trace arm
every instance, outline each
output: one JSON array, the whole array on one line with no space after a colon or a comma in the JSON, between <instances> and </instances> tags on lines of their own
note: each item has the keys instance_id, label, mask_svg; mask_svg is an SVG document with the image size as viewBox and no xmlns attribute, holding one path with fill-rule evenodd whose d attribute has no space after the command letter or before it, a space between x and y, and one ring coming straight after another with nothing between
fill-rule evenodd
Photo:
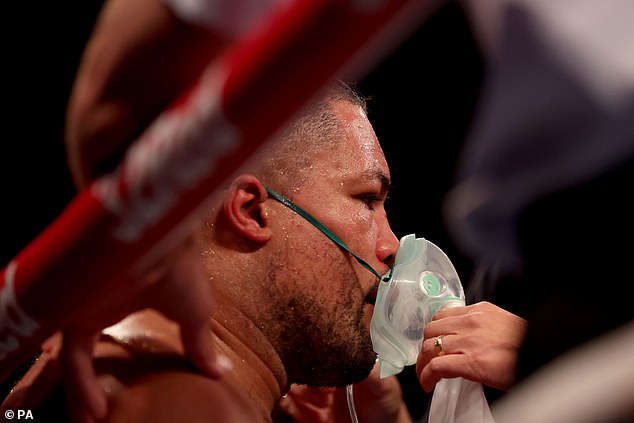
<instances>
[{"instance_id":1,"label":"arm","mask_svg":"<svg viewBox=\"0 0 634 423\"><path fill-rule=\"evenodd\" d=\"M159 0L112 0L105 3L84 52L72 90L66 114L65 137L68 161L73 178L78 188L84 188L97 177L113 169L127 148L153 119L193 82L212 58L225 48L229 39L218 32L181 21ZM136 310L153 307L181 324L183 342L188 358L207 374L218 378L224 367L216 362L207 319L211 309L211 301L207 279L201 265L198 244L190 239L174 251L152 270L135 281L135 286L123 286L114 283L100 303L63 330L63 339L58 335L44 344L46 350L59 349L68 394L81 399L86 409L84 416L103 417L108 409L105 396L95 377L92 359L95 338L100 330ZM186 307L176 307L172 300L175 294Z\"/></svg>"},{"instance_id":2,"label":"arm","mask_svg":"<svg viewBox=\"0 0 634 423\"><path fill-rule=\"evenodd\" d=\"M66 116L66 142L69 164L76 184L81 188L99 174L112 168L126 148L155 117L193 82L212 58L225 48L229 40L224 36L209 29L188 24L180 20L158 0L111 0L105 4L84 53L71 94Z\"/></svg>"}]
</instances>

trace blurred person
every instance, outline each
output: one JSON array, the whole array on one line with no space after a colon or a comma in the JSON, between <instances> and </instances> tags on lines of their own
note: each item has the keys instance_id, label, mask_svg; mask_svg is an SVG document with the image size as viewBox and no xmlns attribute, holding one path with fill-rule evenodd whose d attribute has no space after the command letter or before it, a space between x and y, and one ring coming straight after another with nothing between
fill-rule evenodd
<instances>
[{"instance_id":1,"label":"blurred person","mask_svg":"<svg viewBox=\"0 0 634 423\"><path fill-rule=\"evenodd\" d=\"M447 195L444 207L448 228L456 243L476 264L469 300L493 299L511 303L513 309L529 321L526 341L522 349L519 373L522 378L557 356L634 318L630 307L609 301L602 301L598 282L611 292L619 290L627 272L627 253L616 246L625 245L633 233L630 216L632 208L625 196L634 161L634 61L627 48L634 40L634 30L629 21L634 9L630 1L610 0L600 3L584 0L562 2L509 0L465 3L487 59L483 85L473 122L458 163L455 185Z\"/></svg>"},{"instance_id":2,"label":"blurred person","mask_svg":"<svg viewBox=\"0 0 634 423\"><path fill-rule=\"evenodd\" d=\"M618 0L599 2L576 0L562 2L510 0L464 2L486 58L483 85L470 130L457 163L456 182L445 198L444 211L448 229L458 248L476 264L467 295L468 301L490 300L526 318L529 324L517 358L516 381L523 384L539 374L541 380L559 387L574 385L572 374L557 373L557 365L586 351L595 351L592 345L619 333L626 346L627 326L634 318L626 298L613 293L624 291L629 272L627 245L634 234L631 216L634 211L627 195L634 171L634 60L628 49L634 40L634 28L629 21L634 12L633 2ZM607 408L601 420L601 407L616 406L613 402L598 400L584 417L591 421L616 421ZM621 375L631 371L631 359L603 361L606 374L618 375L610 366L621 366ZM593 385L595 398L621 397L609 389L610 382ZM570 415L560 407L548 417L549 421L567 421ZM560 379L541 374L546 368ZM545 386L530 385L541 391ZM614 388L620 385L614 378Z\"/></svg>"}]
</instances>

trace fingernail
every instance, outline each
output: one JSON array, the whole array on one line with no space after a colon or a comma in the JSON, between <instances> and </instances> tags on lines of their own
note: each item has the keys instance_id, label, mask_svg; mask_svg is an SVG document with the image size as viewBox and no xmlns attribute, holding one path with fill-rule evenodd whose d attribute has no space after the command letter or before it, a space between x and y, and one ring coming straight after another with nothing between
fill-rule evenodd
<instances>
[{"instance_id":1,"label":"fingernail","mask_svg":"<svg viewBox=\"0 0 634 423\"><path fill-rule=\"evenodd\" d=\"M225 374L234 369L231 361L225 356L217 354L212 355L214 356L208 356L201 364L200 368L204 370L210 377L215 378L221 378Z\"/></svg>"},{"instance_id":2,"label":"fingernail","mask_svg":"<svg viewBox=\"0 0 634 423\"><path fill-rule=\"evenodd\" d=\"M223 374L233 370L233 365L231 361L226 356L222 355L217 355L215 362L215 367L217 367L220 373Z\"/></svg>"}]
</instances>

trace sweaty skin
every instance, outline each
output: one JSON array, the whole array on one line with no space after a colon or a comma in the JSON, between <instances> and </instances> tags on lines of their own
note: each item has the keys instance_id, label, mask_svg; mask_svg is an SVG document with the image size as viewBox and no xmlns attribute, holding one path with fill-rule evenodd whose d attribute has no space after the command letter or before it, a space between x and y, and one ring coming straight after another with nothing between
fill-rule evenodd
<instances>
[{"instance_id":1,"label":"sweaty skin","mask_svg":"<svg viewBox=\"0 0 634 423\"><path fill-rule=\"evenodd\" d=\"M108 421L162 421L187 420L268 422L275 405L292 383L342 386L363 380L373 367L375 358L370 339L369 330L378 279L351 256L306 220L267 194L264 183L279 191L284 188L280 181L276 186L245 171L232 179L223 194L214 200L198 232L203 250L201 256L215 303L210 319L210 327L218 353L228 358L234 369L219 379L211 379L193 367L185 357L177 326L153 310L138 312L104 331L95 349L94 362L98 379L108 398ZM375 134L361 107L346 100L336 100L331 105L337 122L336 141L329 149L319 149L303 171L306 180L284 194L331 230L353 251L380 273L387 272L399 241L390 229L384 207L390 179L388 166ZM53 395L59 387L60 364L56 350L44 353L4 404L5 408L29 406L43 415L53 415L53 408L39 407L44 403L59 408L65 401ZM83 418L73 398L69 398L70 413Z\"/></svg>"}]
</instances>

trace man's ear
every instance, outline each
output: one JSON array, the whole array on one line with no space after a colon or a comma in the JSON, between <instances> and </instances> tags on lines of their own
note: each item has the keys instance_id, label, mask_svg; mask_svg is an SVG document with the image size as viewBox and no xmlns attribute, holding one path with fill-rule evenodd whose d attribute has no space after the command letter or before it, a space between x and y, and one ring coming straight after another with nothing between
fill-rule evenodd
<instances>
[{"instance_id":1,"label":"man's ear","mask_svg":"<svg viewBox=\"0 0 634 423\"><path fill-rule=\"evenodd\" d=\"M261 243L269 240L271 236L271 231L268 226L268 220L264 208L264 202L268 197L266 190L262 183L253 175L244 174L237 177L233 180L227 192L224 202L224 212L232 228L239 234L252 241Z\"/></svg>"}]
</instances>

